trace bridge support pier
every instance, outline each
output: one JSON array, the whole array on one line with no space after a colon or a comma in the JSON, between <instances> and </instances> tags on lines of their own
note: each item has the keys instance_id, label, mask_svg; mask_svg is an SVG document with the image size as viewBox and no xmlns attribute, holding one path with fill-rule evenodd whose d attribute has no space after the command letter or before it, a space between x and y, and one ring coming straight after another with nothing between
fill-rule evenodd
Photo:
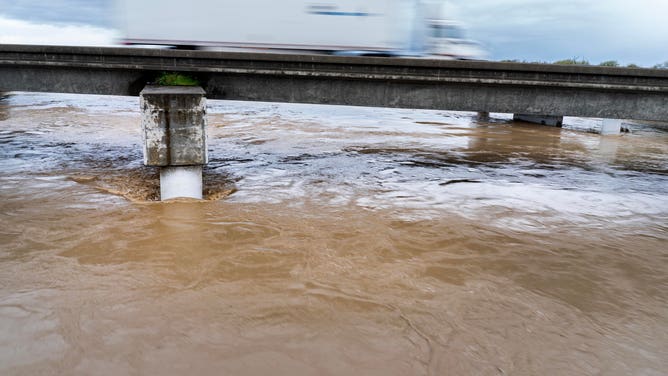
<instances>
[{"instance_id":1,"label":"bridge support pier","mask_svg":"<svg viewBox=\"0 0 668 376\"><path fill-rule=\"evenodd\" d=\"M488 122L490 119L490 113L485 111L478 111L477 114L477 121L486 122Z\"/></svg>"},{"instance_id":2,"label":"bridge support pier","mask_svg":"<svg viewBox=\"0 0 668 376\"><path fill-rule=\"evenodd\" d=\"M512 119L518 121L522 121L544 125L552 126L561 128L563 124L563 116L541 115L519 114L514 114Z\"/></svg>"},{"instance_id":3,"label":"bridge support pier","mask_svg":"<svg viewBox=\"0 0 668 376\"><path fill-rule=\"evenodd\" d=\"M620 134L621 130L621 125L622 121L619 119L603 119L602 121L600 133L602 135L611 135Z\"/></svg>"},{"instance_id":4,"label":"bridge support pier","mask_svg":"<svg viewBox=\"0 0 668 376\"><path fill-rule=\"evenodd\" d=\"M513 114L513 120L558 127L562 127L563 123L563 116L539 115L517 114ZM602 119L600 131L600 135L611 135L620 134L622 128L620 119Z\"/></svg>"},{"instance_id":5,"label":"bridge support pier","mask_svg":"<svg viewBox=\"0 0 668 376\"><path fill-rule=\"evenodd\" d=\"M165 167L160 167L160 196L162 200L179 197L186 197L190 198L201 199L203 190L202 183L202 165L197 166L187 166Z\"/></svg>"},{"instance_id":6,"label":"bridge support pier","mask_svg":"<svg viewBox=\"0 0 668 376\"><path fill-rule=\"evenodd\" d=\"M208 162L206 139L206 101L202 87L168 86L157 86L149 85L140 92L140 104L142 111L142 134L144 158L144 165L161 167L161 200L180 197L202 199L202 166Z\"/></svg>"}]
</instances>

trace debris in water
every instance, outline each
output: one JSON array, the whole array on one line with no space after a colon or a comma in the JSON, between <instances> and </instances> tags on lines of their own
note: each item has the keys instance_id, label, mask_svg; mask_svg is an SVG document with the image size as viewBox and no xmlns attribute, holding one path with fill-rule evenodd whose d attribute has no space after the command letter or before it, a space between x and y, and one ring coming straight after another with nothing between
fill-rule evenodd
<instances>
[{"instance_id":1,"label":"debris in water","mask_svg":"<svg viewBox=\"0 0 668 376\"><path fill-rule=\"evenodd\" d=\"M449 180L445 182L439 183L440 186L443 186L458 183L478 183L482 182L480 180L468 179L452 179L454 180Z\"/></svg>"}]
</instances>

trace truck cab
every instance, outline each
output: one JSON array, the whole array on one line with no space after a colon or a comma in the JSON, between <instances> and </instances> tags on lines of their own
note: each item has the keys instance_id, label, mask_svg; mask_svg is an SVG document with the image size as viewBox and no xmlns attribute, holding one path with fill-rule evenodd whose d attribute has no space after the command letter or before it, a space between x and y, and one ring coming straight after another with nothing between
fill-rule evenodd
<instances>
[{"instance_id":1,"label":"truck cab","mask_svg":"<svg viewBox=\"0 0 668 376\"><path fill-rule=\"evenodd\" d=\"M466 38L464 29L460 23L451 20L435 19L430 19L426 22L428 26L427 31L426 41L428 53L431 55L443 58L462 59L469 59L476 60L485 58L485 52L479 43Z\"/></svg>"}]
</instances>

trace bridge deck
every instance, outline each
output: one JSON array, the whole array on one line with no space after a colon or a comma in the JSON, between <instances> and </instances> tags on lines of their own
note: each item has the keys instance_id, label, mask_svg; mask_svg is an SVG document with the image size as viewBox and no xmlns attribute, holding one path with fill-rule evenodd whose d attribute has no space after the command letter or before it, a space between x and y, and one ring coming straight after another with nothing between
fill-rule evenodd
<instances>
[{"instance_id":1,"label":"bridge deck","mask_svg":"<svg viewBox=\"0 0 668 376\"><path fill-rule=\"evenodd\" d=\"M25 91L125 95L137 95L146 84L165 71L188 72L199 79L209 98L218 99L288 102L389 107L575 116L668 121L668 70L642 69L469 61L456 61L402 58L357 57L168 50L160 49L5 45L0 45L0 91Z\"/></svg>"}]
</instances>

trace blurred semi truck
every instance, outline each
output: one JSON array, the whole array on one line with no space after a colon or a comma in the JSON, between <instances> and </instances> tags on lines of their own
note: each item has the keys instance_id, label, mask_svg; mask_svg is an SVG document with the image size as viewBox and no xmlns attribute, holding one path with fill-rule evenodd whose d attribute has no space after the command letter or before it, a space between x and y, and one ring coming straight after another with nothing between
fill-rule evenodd
<instances>
[{"instance_id":1,"label":"blurred semi truck","mask_svg":"<svg viewBox=\"0 0 668 376\"><path fill-rule=\"evenodd\" d=\"M479 59L484 57L484 52L478 44L465 38L461 26L443 15L443 2L434 0L323 0L319 1L303 0L116 0L117 22L122 36L121 43L131 45L162 45L180 48L212 48L293 51L351 55L422 56L464 59Z\"/></svg>"}]
</instances>

